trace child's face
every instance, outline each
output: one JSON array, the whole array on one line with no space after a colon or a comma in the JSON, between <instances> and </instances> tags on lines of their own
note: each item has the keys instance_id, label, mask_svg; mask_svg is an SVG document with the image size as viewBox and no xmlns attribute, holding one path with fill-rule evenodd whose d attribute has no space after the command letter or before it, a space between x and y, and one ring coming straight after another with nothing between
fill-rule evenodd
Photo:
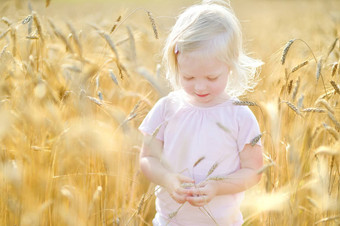
<instances>
[{"instance_id":1,"label":"child's face","mask_svg":"<svg viewBox=\"0 0 340 226\"><path fill-rule=\"evenodd\" d=\"M194 52L190 53L178 54L179 81L182 87L187 94L191 97L191 101L196 104L200 106L212 106L221 103L226 100L229 96L224 91L227 84L229 74L230 70L226 63L223 62L214 57L202 57L200 52Z\"/></svg>"}]
</instances>

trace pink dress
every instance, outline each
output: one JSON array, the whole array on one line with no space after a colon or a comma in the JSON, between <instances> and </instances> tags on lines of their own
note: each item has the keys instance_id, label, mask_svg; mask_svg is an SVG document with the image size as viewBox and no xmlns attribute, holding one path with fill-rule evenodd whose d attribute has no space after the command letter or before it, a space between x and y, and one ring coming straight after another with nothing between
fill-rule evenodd
<instances>
[{"instance_id":1,"label":"pink dress","mask_svg":"<svg viewBox=\"0 0 340 226\"><path fill-rule=\"evenodd\" d=\"M160 99L151 110L145 118L139 128L144 134L153 134L158 127L159 129L156 138L164 141L163 156L166 164L170 166L174 172L177 172L192 178L198 183L206 179L208 172L214 164L218 164L216 168L209 177L224 177L232 173L240 168L239 152L243 150L245 144L250 143L260 132L256 118L248 107L232 104L238 99L231 99L217 105L210 107L201 107L195 106L187 102L183 97L183 91L175 91ZM195 207L187 203L182 206L173 200L164 188L156 186L156 215L153 221L154 225L181 225L185 226L214 225L242 225L243 221L242 215L240 211L240 204L244 196L243 192L231 195L217 196L208 204L203 208ZM194 165L200 157L205 158L194 167ZM172 214L177 211L180 206L180 208L176 215Z\"/></svg>"}]
</instances>

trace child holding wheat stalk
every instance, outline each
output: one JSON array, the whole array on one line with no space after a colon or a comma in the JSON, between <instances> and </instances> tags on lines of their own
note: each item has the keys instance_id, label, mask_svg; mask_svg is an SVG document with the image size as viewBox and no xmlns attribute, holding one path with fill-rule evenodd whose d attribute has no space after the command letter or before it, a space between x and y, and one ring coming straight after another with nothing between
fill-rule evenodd
<instances>
[{"instance_id":1,"label":"child holding wheat stalk","mask_svg":"<svg viewBox=\"0 0 340 226\"><path fill-rule=\"evenodd\" d=\"M228 3L220 0L204 1L200 4L189 7L180 15L167 39L164 50L164 60L167 71L167 77L175 90L159 100L147 115L139 129L144 133L144 140L140 158L141 169L148 179L158 185L156 189L156 214L153 220L153 225L241 225L243 221L240 206L245 190L254 185L260 180L261 175L257 173L263 164L261 143L259 139L254 142L254 138L260 134L259 126L255 117L248 107L233 104L239 96L255 87L256 83L254 79L257 69L263 63L245 55L242 49L242 36L239 23Z\"/></svg>"}]
</instances>

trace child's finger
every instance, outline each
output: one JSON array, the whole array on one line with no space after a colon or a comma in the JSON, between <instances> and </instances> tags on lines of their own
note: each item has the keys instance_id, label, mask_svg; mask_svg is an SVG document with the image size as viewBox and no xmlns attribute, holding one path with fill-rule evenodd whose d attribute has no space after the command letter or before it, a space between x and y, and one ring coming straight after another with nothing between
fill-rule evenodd
<instances>
[{"instance_id":1,"label":"child's finger","mask_svg":"<svg viewBox=\"0 0 340 226\"><path fill-rule=\"evenodd\" d=\"M171 194L171 197L177 202L181 204L185 202L186 202L186 197L179 194L175 192L176 193Z\"/></svg>"},{"instance_id":2,"label":"child's finger","mask_svg":"<svg viewBox=\"0 0 340 226\"><path fill-rule=\"evenodd\" d=\"M181 182L186 183L194 183L194 180L192 178L179 174L178 173L178 178Z\"/></svg>"},{"instance_id":3,"label":"child's finger","mask_svg":"<svg viewBox=\"0 0 340 226\"><path fill-rule=\"evenodd\" d=\"M208 202L207 198L204 194L203 196L194 196L188 197L187 196L186 201L188 201L191 205L199 207L206 205Z\"/></svg>"},{"instance_id":4,"label":"child's finger","mask_svg":"<svg viewBox=\"0 0 340 226\"><path fill-rule=\"evenodd\" d=\"M179 194L180 195L187 195L188 194L187 190L189 190L183 187L179 187L175 189L175 193Z\"/></svg>"},{"instance_id":5,"label":"child's finger","mask_svg":"<svg viewBox=\"0 0 340 226\"><path fill-rule=\"evenodd\" d=\"M195 196L199 196L206 195L206 193L204 189L205 188L191 188L193 189L189 189L187 192L187 194L189 193L190 195Z\"/></svg>"}]
</instances>

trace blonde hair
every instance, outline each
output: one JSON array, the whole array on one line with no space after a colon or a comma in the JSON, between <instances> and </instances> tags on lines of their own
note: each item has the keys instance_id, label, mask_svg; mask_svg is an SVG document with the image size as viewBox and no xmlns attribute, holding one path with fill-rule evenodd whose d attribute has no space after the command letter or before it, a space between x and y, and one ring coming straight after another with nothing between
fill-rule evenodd
<instances>
[{"instance_id":1,"label":"blonde hair","mask_svg":"<svg viewBox=\"0 0 340 226\"><path fill-rule=\"evenodd\" d=\"M239 22L232 10L229 4L221 0L211 0L207 1L203 1L202 4L194 5L188 8L179 16L166 41L163 53L163 62L166 69L166 76L175 90L180 88L177 61L177 55L183 53L189 53L195 51L199 51L204 56L208 57L213 54L220 60L228 65L231 71L226 89L227 94L233 97L237 97L241 95L246 91L251 91L256 85L257 68L262 65L261 61L250 58L243 52L242 43L242 35Z\"/></svg>"}]
</instances>

